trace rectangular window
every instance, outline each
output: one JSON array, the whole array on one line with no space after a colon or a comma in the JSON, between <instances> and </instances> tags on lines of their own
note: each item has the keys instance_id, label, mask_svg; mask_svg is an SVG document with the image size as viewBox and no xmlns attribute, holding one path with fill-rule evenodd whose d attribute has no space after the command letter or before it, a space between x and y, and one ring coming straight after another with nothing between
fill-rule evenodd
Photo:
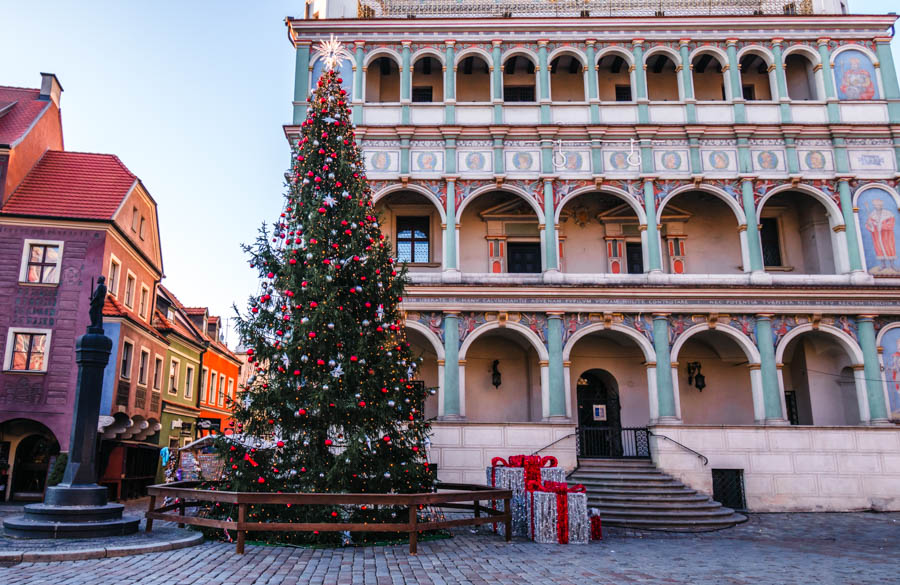
<instances>
[{"instance_id":1,"label":"rectangular window","mask_svg":"<svg viewBox=\"0 0 900 585\"><path fill-rule=\"evenodd\" d=\"M799 425L799 419L796 390L786 390L784 393L788 420L791 425Z\"/></svg>"},{"instance_id":2,"label":"rectangular window","mask_svg":"<svg viewBox=\"0 0 900 585\"><path fill-rule=\"evenodd\" d=\"M171 436L169 438L169 446L170 456L177 457L176 452L178 448L178 444L179 438Z\"/></svg>"},{"instance_id":3,"label":"rectangular window","mask_svg":"<svg viewBox=\"0 0 900 585\"><path fill-rule=\"evenodd\" d=\"M141 318L146 320L148 312L149 306L149 295L150 293L149 288L142 284L141 288L139 304L139 314Z\"/></svg>"},{"instance_id":4,"label":"rectangular window","mask_svg":"<svg viewBox=\"0 0 900 585\"><path fill-rule=\"evenodd\" d=\"M504 100L506 102L535 102L535 86L506 86L503 88Z\"/></svg>"},{"instance_id":5,"label":"rectangular window","mask_svg":"<svg viewBox=\"0 0 900 585\"><path fill-rule=\"evenodd\" d=\"M192 385L194 373L194 368L189 365L186 369L186 374L184 395L186 399L192 398Z\"/></svg>"},{"instance_id":6,"label":"rectangular window","mask_svg":"<svg viewBox=\"0 0 900 585\"><path fill-rule=\"evenodd\" d=\"M631 85L615 85L615 101L620 102L628 102L632 101L631 92Z\"/></svg>"},{"instance_id":7,"label":"rectangular window","mask_svg":"<svg viewBox=\"0 0 900 585\"><path fill-rule=\"evenodd\" d=\"M110 261L109 271L107 281L107 288L110 295L111 293L114 297L118 297L118 289L119 277L121 265L115 258L111 258Z\"/></svg>"},{"instance_id":8,"label":"rectangular window","mask_svg":"<svg viewBox=\"0 0 900 585\"><path fill-rule=\"evenodd\" d=\"M51 242L31 240L26 240L24 249L19 281L37 284L58 284L59 280L62 254L62 242Z\"/></svg>"},{"instance_id":9,"label":"rectangular window","mask_svg":"<svg viewBox=\"0 0 900 585\"><path fill-rule=\"evenodd\" d=\"M640 242L626 242L626 252L627 272L630 274L643 274L644 272L642 247Z\"/></svg>"},{"instance_id":10,"label":"rectangular window","mask_svg":"<svg viewBox=\"0 0 900 585\"><path fill-rule=\"evenodd\" d=\"M234 400L234 379L230 378L228 380L227 395L229 399Z\"/></svg>"},{"instance_id":11,"label":"rectangular window","mask_svg":"<svg viewBox=\"0 0 900 585\"><path fill-rule=\"evenodd\" d=\"M33 371L37 372L46 371L46 355L49 350L49 342L50 330L24 330L11 328L8 335L4 369L15 371Z\"/></svg>"},{"instance_id":12,"label":"rectangular window","mask_svg":"<svg viewBox=\"0 0 900 585\"><path fill-rule=\"evenodd\" d=\"M210 389L208 375L208 368L204 367L202 370L201 386L201 390L205 390L204 395L204 402L208 403L210 398Z\"/></svg>"},{"instance_id":13,"label":"rectangular window","mask_svg":"<svg viewBox=\"0 0 900 585\"><path fill-rule=\"evenodd\" d=\"M420 217L397 217L397 257L399 261L410 263L426 263L430 261L429 240L429 216Z\"/></svg>"},{"instance_id":14,"label":"rectangular window","mask_svg":"<svg viewBox=\"0 0 900 585\"><path fill-rule=\"evenodd\" d=\"M760 239L764 266L769 267L778 267L783 266L783 261L781 252L779 226L777 217L764 217L760 219Z\"/></svg>"},{"instance_id":15,"label":"rectangular window","mask_svg":"<svg viewBox=\"0 0 900 585\"><path fill-rule=\"evenodd\" d=\"M157 356L155 359L153 377L153 389L156 391L160 391L161 387L162 374L163 366L163 359Z\"/></svg>"},{"instance_id":16,"label":"rectangular window","mask_svg":"<svg viewBox=\"0 0 900 585\"><path fill-rule=\"evenodd\" d=\"M138 226L139 212L137 207L133 207L132 214L132 223L131 227L132 231L137 231Z\"/></svg>"},{"instance_id":17,"label":"rectangular window","mask_svg":"<svg viewBox=\"0 0 900 585\"><path fill-rule=\"evenodd\" d=\"M224 398L226 387L226 377L224 374L220 374L219 385L219 390L218 394L217 403L220 407L224 405Z\"/></svg>"},{"instance_id":18,"label":"rectangular window","mask_svg":"<svg viewBox=\"0 0 900 585\"><path fill-rule=\"evenodd\" d=\"M433 102L433 88L429 86L430 87L412 87L412 102L425 103L429 103Z\"/></svg>"},{"instance_id":19,"label":"rectangular window","mask_svg":"<svg viewBox=\"0 0 900 585\"><path fill-rule=\"evenodd\" d=\"M218 390L218 377L217 372L213 370L211 374L210 381L210 389L207 400L208 404L213 405L216 403L216 398Z\"/></svg>"},{"instance_id":20,"label":"rectangular window","mask_svg":"<svg viewBox=\"0 0 900 585\"><path fill-rule=\"evenodd\" d=\"M178 377L180 366L180 361L171 358L170 365L168 392L171 394L177 394Z\"/></svg>"},{"instance_id":21,"label":"rectangular window","mask_svg":"<svg viewBox=\"0 0 900 585\"><path fill-rule=\"evenodd\" d=\"M123 344L120 368L120 377L124 379L130 379L131 375L133 350L133 343L126 341Z\"/></svg>"},{"instance_id":22,"label":"rectangular window","mask_svg":"<svg viewBox=\"0 0 900 585\"><path fill-rule=\"evenodd\" d=\"M507 247L508 273L541 273L540 242L508 242Z\"/></svg>"},{"instance_id":23,"label":"rectangular window","mask_svg":"<svg viewBox=\"0 0 900 585\"><path fill-rule=\"evenodd\" d=\"M133 308L134 297L135 293L136 279L134 275L130 272L127 274L126 281L124 303L128 308Z\"/></svg>"},{"instance_id":24,"label":"rectangular window","mask_svg":"<svg viewBox=\"0 0 900 585\"><path fill-rule=\"evenodd\" d=\"M146 218L142 216L141 215L140 221L139 236L141 240L145 240L146 224Z\"/></svg>"},{"instance_id":25,"label":"rectangular window","mask_svg":"<svg viewBox=\"0 0 900 585\"><path fill-rule=\"evenodd\" d=\"M742 92L744 100L755 100L755 87L752 85L742 85Z\"/></svg>"},{"instance_id":26,"label":"rectangular window","mask_svg":"<svg viewBox=\"0 0 900 585\"><path fill-rule=\"evenodd\" d=\"M147 379L149 364L149 358L150 356L149 351L142 349L139 360L139 371L138 382L140 385L147 386Z\"/></svg>"}]
</instances>

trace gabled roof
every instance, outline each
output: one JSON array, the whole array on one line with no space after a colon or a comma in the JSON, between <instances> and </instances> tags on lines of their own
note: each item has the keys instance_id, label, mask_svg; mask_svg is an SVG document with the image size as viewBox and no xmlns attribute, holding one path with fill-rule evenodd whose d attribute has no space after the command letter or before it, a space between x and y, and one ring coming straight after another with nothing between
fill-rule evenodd
<instances>
[{"instance_id":1,"label":"gabled roof","mask_svg":"<svg viewBox=\"0 0 900 585\"><path fill-rule=\"evenodd\" d=\"M0 86L0 111L5 113L0 114L0 145L13 145L21 139L48 108L53 103L49 100L39 99L40 89L19 88Z\"/></svg>"},{"instance_id":2,"label":"gabled roof","mask_svg":"<svg viewBox=\"0 0 900 585\"><path fill-rule=\"evenodd\" d=\"M102 314L106 316L124 317L128 314L124 306L113 296L108 294L105 299Z\"/></svg>"},{"instance_id":3,"label":"gabled roof","mask_svg":"<svg viewBox=\"0 0 900 585\"><path fill-rule=\"evenodd\" d=\"M1 210L3 214L101 220L112 220L123 201L139 181L115 155L64 151L47 151L28 174Z\"/></svg>"}]
</instances>

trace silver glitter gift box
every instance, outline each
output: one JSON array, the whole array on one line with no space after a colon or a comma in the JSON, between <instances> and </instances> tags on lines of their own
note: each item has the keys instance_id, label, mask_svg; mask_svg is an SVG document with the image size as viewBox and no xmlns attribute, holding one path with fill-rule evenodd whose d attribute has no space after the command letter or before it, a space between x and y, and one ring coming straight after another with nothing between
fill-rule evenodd
<instances>
[{"instance_id":1,"label":"silver glitter gift box","mask_svg":"<svg viewBox=\"0 0 900 585\"><path fill-rule=\"evenodd\" d=\"M526 493L526 508L527 512L526 525L528 536L536 542L552 544L559 543L559 532L557 522L559 512L558 507L558 497L556 493L535 491ZM568 508L568 544L584 544L590 542L590 525L587 506L587 497L585 493L566 493Z\"/></svg>"},{"instance_id":2,"label":"silver glitter gift box","mask_svg":"<svg viewBox=\"0 0 900 585\"><path fill-rule=\"evenodd\" d=\"M524 475L524 467L486 467L486 484L494 487L512 490L511 506L512 512L512 531L514 536L527 536L527 528L526 521L527 515L525 482ZM541 469L541 482L564 482L566 476L565 469L558 467L546 467ZM503 534L505 529L503 523L496 525L499 532ZM498 501L494 504L497 509L503 509L503 501Z\"/></svg>"}]
</instances>

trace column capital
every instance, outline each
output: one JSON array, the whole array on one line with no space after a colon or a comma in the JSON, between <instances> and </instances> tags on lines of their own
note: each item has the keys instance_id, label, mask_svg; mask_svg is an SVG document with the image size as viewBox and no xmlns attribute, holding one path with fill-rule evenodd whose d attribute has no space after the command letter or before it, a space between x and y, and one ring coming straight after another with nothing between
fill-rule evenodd
<instances>
[{"instance_id":1,"label":"column capital","mask_svg":"<svg viewBox=\"0 0 900 585\"><path fill-rule=\"evenodd\" d=\"M366 41L362 40L354 40L353 43L356 49L362 49L365 45Z\"/></svg>"},{"instance_id":2,"label":"column capital","mask_svg":"<svg viewBox=\"0 0 900 585\"><path fill-rule=\"evenodd\" d=\"M401 44L404 48L408 48L411 46L412 42L411 40L401 40Z\"/></svg>"},{"instance_id":3,"label":"column capital","mask_svg":"<svg viewBox=\"0 0 900 585\"><path fill-rule=\"evenodd\" d=\"M739 39L735 38L728 38L724 41L726 42L726 46L735 46L739 41Z\"/></svg>"},{"instance_id":4,"label":"column capital","mask_svg":"<svg viewBox=\"0 0 900 585\"><path fill-rule=\"evenodd\" d=\"M449 47L453 47L456 43L457 41L450 39L444 41L445 45L449 48Z\"/></svg>"},{"instance_id":5,"label":"column capital","mask_svg":"<svg viewBox=\"0 0 900 585\"><path fill-rule=\"evenodd\" d=\"M635 47L640 47L644 44L645 40L641 38L637 38L632 40L632 45Z\"/></svg>"},{"instance_id":6,"label":"column capital","mask_svg":"<svg viewBox=\"0 0 900 585\"><path fill-rule=\"evenodd\" d=\"M857 316L858 321L863 321L870 322L874 320L877 316L878 315L872 314L862 314Z\"/></svg>"},{"instance_id":7,"label":"column capital","mask_svg":"<svg viewBox=\"0 0 900 585\"><path fill-rule=\"evenodd\" d=\"M549 365L549 361L547 360L539 360L539 366L542 367L548 367Z\"/></svg>"},{"instance_id":8,"label":"column capital","mask_svg":"<svg viewBox=\"0 0 900 585\"><path fill-rule=\"evenodd\" d=\"M547 311L546 313L549 319L550 318L557 319L561 319L565 313L564 311Z\"/></svg>"},{"instance_id":9,"label":"column capital","mask_svg":"<svg viewBox=\"0 0 900 585\"><path fill-rule=\"evenodd\" d=\"M646 368L655 368L657 367L657 363L654 361L647 361L649 362L645 362L644 364Z\"/></svg>"},{"instance_id":10,"label":"column capital","mask_svg":"<svg viewBox=\"0 0 900 585\"><path fill-rule=\"evenodd\" d=\"M755 315L757 319L766 320L770 320L776 315L773 313L758 313Z\"/></svg>"},{"instance_id":11,"label":"column capital","mask_svg":"<svg viewBox=\"0 0 900 585\"><path fill-rule=\"evenodd\" d=\"M653 311L652 316L654 320L659 319L667 319L671 314L672 313L664 312L654 312Z\"/></svg>"},{"instance_id":12,"label":"column capital","mask_svg":"<svg viewBox=\"0 0 900 585\"><path fill-rule=\"evenodd\" d=\"M437 365L440 366L444 366L445 364L445 360L443 359L439 359L435 361L437 361Z\"/></svg>"},{"instance_id":13,"label":"column capital","mask_svg":"<svg viewBox=\"0 0 900 585\"><path fill-rule=\"evenodd\" d=\"M779 46L783 44L784 39L779 37L774 37L776 38L771 39L771 44L774 46Z\"/></svg>"},{"instance_id":14,"label":"column capital","mask_svg":"<svg viewBox=\"0 0 900 585\"><path fill-rule=\"evenodd\" d=\"M499 47L502 43L503 41L498 39L494 39L490 41L493 47Z\"/></svg>"},{"instance_id":15,"label":"column capital","mask_svg":"<svg viewBox=\"0 0 900 585\"><path fill-rule=\"evenodd\" d=\"M688 45L691 41L691 39L689 38L682 38L678 40L679 44L679 47L684 47Z\"/></svg>"},{"instance_id":16,"label":"column capital","mask_svg":"<svg viewBox=\"0 0 900 585\"><path fill-rule=\"evenodd\" d=\"M585 42L588 47L593 46L597 43L596 39L586 39ZM887 41L890 42L890 39Z\"/></svg>"},{"instance_id":17,"label":"column capital","mask_svg":"<svg viewBox=\"0 0 900 585\"><path fill-rule=\"evenodd\" d=\"M537 43L539 47L544 47L544 48L550 43L549 39L539 39L538 38Z\"/></svg>"},{"instance_id":18,"label":"column capital","mask_svg":"<svg viewBox=\"0 0 900 585\"><path fill-rule=\"evenodd\" d=\"M827 37L821 37L823 38L818 38L816 41L817 45L821 47L821 46L826 45L830 42L831 39Z\"/></svg>"},{"instance_id":19,"label":"column capital","mask_svg":"<svg viewBox=\"0 0 900 585\"><path fill-rule=\"evenodd\" d=\"M457 310L444 310L443 313L446 317L454 317L454 318L458 315L463 311Z\"/></svg>"}]
</instances>

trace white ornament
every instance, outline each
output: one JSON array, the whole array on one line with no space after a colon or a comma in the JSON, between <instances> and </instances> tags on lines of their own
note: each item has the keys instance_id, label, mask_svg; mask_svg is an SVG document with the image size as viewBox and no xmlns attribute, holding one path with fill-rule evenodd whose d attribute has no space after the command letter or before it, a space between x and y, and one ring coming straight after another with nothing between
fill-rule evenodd
<instances>
[{"instance_id":1,"label":"white ornament","mask_svg":"<svg viewBox=\"0 0 900 585\"><path fill-rule=\"evenodd\" d=\"M328 207L332 207L336 204L336 200L329 194L323 198L323 203L327 205Z\"/></svg>"},{"instance_id":2,"label":"white ornament","mask_svg":"<svg viewBox=\"0 0 900 585\"><path fill-rule=\"evenodd\" d=\"M340 378L344 373L341 364L337 364L331 372L332 377L336 378Z\"/></svg>"},{"instance_id":3,"label":"white ornament","mask_svg":"<svg viewBox=\"0 0 900 585\"><path fill-rule=\"evenodd\" d=\"M333 70L339 67L341 62L350 58L350 54L340 41L335 38L333 33L328 40L320 42L317 48L322 58L324 66L326 70Z\"/></svg>"}]
</instances>

